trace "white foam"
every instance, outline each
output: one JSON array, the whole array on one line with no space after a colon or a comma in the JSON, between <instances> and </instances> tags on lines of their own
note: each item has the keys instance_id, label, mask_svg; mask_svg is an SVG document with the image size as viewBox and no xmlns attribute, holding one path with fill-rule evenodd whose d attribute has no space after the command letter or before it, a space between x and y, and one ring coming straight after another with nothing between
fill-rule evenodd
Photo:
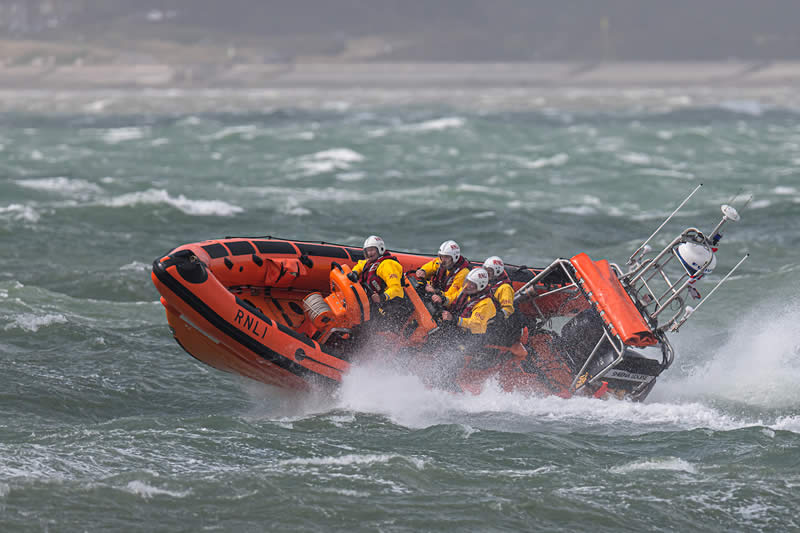
<instances>
[{"instance_id":1,"label":"white foam","mask_svg":"<svg viewBox=\"0 0 800 533\"><path fill-rule=\"evenodd\" d=\"M384 464L395 459L400 459L406 461L419 470L423 469L425 465L425 461L419 458L406 456L395 454L349 454L340 456L330 456L306 458L298 458L280 461L280 465L299 465L344 466L370 464Z\"/></svg>"},{"instance_id":2,"label":"white foam","mask_svg":"<svg viewBox=\"0 0 800 533\"><path fill-rule=\"evenodd\" d=\"M103 202L103 204L112 207L128 207L143 204L165 204L170 205L189 215L204 216L228 216L242 212L243 208L218 200L192 200L187 198L182 194L177 197L173 197L165 190L150 189L145 191L125 194Z\"/></svg>"},{"instance_id":3,"label":"white foam","mask_svg":"<svg viewBox=\"0 0 800 533\"><path fill-rule=\"evenodd\" d=\"M165 495L177 498L182 498L191 494L191 490L183 491L172 491L155 487L141 481L135 480L130 482L129 482L124 490L147 499L157 496Z\"/></svg>"},{"instance_id":4,"label":"white foam","mask_svg":"<svg viewBox=\"0 0 800 533\"><path fill-rule=\"evenodd\" d=\"M578 216L589 216L597 213L597 211L594 207L583 205L585 206L568 206L557 209L556 212L575 215Z\"/></svg>"},{"instance_id":5,"label":"white foam","mask_svg":"<svg viewBox=\"0 0 800 533\"><path fill-rule=\"evenodd\" d=\"M345 148L337 148L318 152L301 157L297 162L297 166L302 170L305 176L310 176L332 172L338 170L345 170L349 169L352 163L360 162L364 160L364 156L352 150Z\"/></svg>"},{"instance_id":6,"label":"white foam","mask_svg":"<svg viewBox=\"0 0 800 533\"><path fill-rule=\"evenodd\" d=\"M0 207L0 217L13 220L23 220L29 222L37 222L41 217L39 213L34 208L30 206L18 204L12 204L5 207Z\"/></svg>"},{"instance_id":7,"label":"white foam","mask_svg":"<svg viewBox=\"0 0 800 533\"><path fill-rule=\"evenodd\" d=\"M284 138L291 139L300 140L304 140L309 141L315 139L315 133L312 131L305 131L292 134L288 135Z\"/></svg>"},{"instance_id":8,"label":"white foam","mask_svg":"<svg viewBox=\"0 0 800 533\"><path fill-rule=\"evenodd\" d=\"M780 195L794 195L798 192L795 187L785 186L778 186L773 189L773 193Z\"/></svg>"},{"instance_id":9,"label":"white foam","mask_svg":"<svg viewBox=\"0 0 800 533\"><path fill-rule=\"evenodd\" d=\"M762 115L767 108L760 102L756 100L729 100L720 103L719 107L723 109L737 113L755 116Z\"/></svg>"},{"instance_id":10,"label":"white foam","mask_svg":"<svg viewBox=\"0 0 800 533\"><path fill-rule=\"evenodd\" d=\"M652 158L646 154L632 152L617 155L618 159L630 164L637 165L648 165L652 163Z\"/></svg>"},{"instance_id":11,"label":"white foam","mask_svg":"<svg viewBox=\"0 0 800 533\"><path fill-rule=\"evenodd\" d=\"M311 155L312 158L319 160L330 160L350 163L351 162L359 162L364 160L364 156L350 149L344 148L337 148L318 152Z\"/></svg>"},{"instance_id":12,"label":"white foam","mask_svg":"<svg viewBox=\"0 0 800 533\"><path fill-rule=\"evenodd\" d=\"M752 209L763 209L768 207L772 205L772 201L765 199L761 199L752 202L749 207Z\"/></svg>"},{"instance_id":13,"label":"white foam","mask_svg":"<svg viewBox=\"0 0 800 533\"><path fill-rule=\"evenodd\" d=\"M225 127L211 136L211 140L220 140L234 136L238 136L244 140L252 140L259 128L255 125L244 125L240 126Z\"/></svg>"},{"instance_id":14,"label":"white foam","mask_svg":"<svg viewBox=\"0 0 800 533\"><path fill-rule=\"evenodd\" d=\"M120 267L119 270L126 271L146 271L150 270L151 266L150 264L144 263L138 261L134 261L131 263L127 264Z\"/></svg>"},{"instance_id":15,"label":"white foam","mask_svg":"<svg viewBox=\"0 0 800 533\"><path fill-rule=\"evenodd\" d=\"M800 433L800 416L785 416L777 418L775 422L768 426L774 430L779 430L790 431L796 433Z\"/></svg>"},{"instance_id":16,"label":"white foam","mask_svg":"<svg viewBox=\"0 0 800 533\"><path fill-rule=\"evenodd\" d=\"M61 314L56 313L54 314L38 315L31 313L25 313L13 316L13 321L5 326L4 329L8 330L16 328L31 332L35 332L44 327L54 324L59 324L66 323L67 319Z\"/></svg>"},{"instance_id":17,"label":"white foam","mask_svg":"<svg viewBox=\"0 0 800 533\"><path fill-rule=\"evenodd\" d=\"M322 492L326 492L340 495L348 497L356 497L367 498L371 496L371 493L367 492L347 489L331 488L326 488L324 487L320 489Z\"/></svg>"},{"instance_id":18,"label":"white foam","mask_svg":"<svg viewBox=\"0 0 800 533\"><path fill-rule=\"evenodd\" d=\"M107 130L102 137L103 141L109 144L116 144L122 142L144 138L148 133L148 128L132 127L124 127L122 128L115 128Z\"/></svg>"},{"instance_id":19,"label":"white foam","mask_svg":"<svg viewBox=\"0 0 800 533\"><path fill-rule=\"evenodd\" d=\"M698 367L688 376L679 380L666 382L654 391L660 396L671 394L689 398L712 396L766 408L780 408L800 405L800 387L796 386L800 379L800 305L796 296L784 294L785 300L765 302L760 305L755 305L731 328L732 334L725 343L717 347L708 347L712 354L710 361Z\"/></svg>"},{"instance_id":20,"label":"white foam","mask_svg":"<svg viewBox=\"0 0 800 533\"><path fill-rule=\"evenodd\" d=\"M380 414L403 426L416 428L445 423L464 423L465 418L473 425L471 419L474 415L495 412L522 417L519 422L504 416L497 419L508 425L504 430L515 431L515 424L568 422L603 426L633 432L673 429L711 428L717 430L727 430L753 425L735 419L713 408L695 402L679 403L638 403L614 400L603 401L587 398L574 398L567 400L551 396L543 397L517 392L506 392L494 381L488 381L478 395L455 393L426 387L419 377L376 365L353 366L342 382L336 407L350 410Z\"/></svg>"},{"instance_id":21,"label":"white foam","mask_svg":"<svg viewBox=\"0 0 800 533\"><path fill-rule=\"evenodd\" d=\"M107 107L113 101L105 99L100 99L102 100L97 100L89 103L83 106L83 110L87 112L91 112L98 113L104 111Z\"/></svg>"},{"instance_id":22,"label":"white foam","mask_svg":"<svg viewBox=\"0 0 800 533\"><path fill-rule=\"evenodd\" d=\"M398 129L406 131L414 131L418 132L431 131L438 131L451 128L458 128L463 127L466 121L460 117L445 117L445 118L430 120L419 123L406 125Z\"/></svg>"},{"instance_id":23,"label":"white foam","mask_svg":"<svg viewBox=\"0 0 800 533\"><path fill-rule=\"evenodd\" d=\"M677 170L671 169L649 168L645 168L637 171L639 174L655 176L662 177L669 177L681 179L693 179L695 178L694 174L690 173L682 172Z\"/></svg>"},{"instance_id":24,"label":"white foam","mask_svg":"<svg viewBox=\"0 0 800 533\"><path fill-rule=\"evenodd\" d=\"M89 194L98 194L103 192L102 188L96 184L80 179L73 179L65 177L52 177L46 178L19 180L14 181L18 185L27 188L37 190L62 193L73 195L87 196Z\"/></svg>"},{"instance_id":25,"label":"white foam","mask_svg":"<svg viewBox=\"0 0 800 533\"><path fill-rule=\"evenodd\" d=\"M460 192L475 192L483 194L497 196L514 197L517 195L513 192L504 190L501 188L491 187L483 185L470 184L464 183L456 186L456 190Z\"/></svg>"},{"instance_id":26,"label":"white foam","mask_svg":"<svg viewBox=\"0 0 800 533\"><path fill-rule=\"evenodd\" d=\"M688 462L682 459L673 457L667 457L665 458L639 461L620 466L613 467L609 470L614 473L627 473L641 471L664 470L669 470L685 472L693 474L697 473L695 466Z\"/></svg>"},{"instance_id":27,"label":"white foam","mask_svg":"<svg viewBox=\"0 0 800 533\"><path fill-rule=\"evenodd\" d=\"M4 483L0 482L0 498L4 497L8 495L10 491L10 486L6 483Z\"/></svg>"},{"instance_id":28,"label":"white foam","mask_svg":"<svg viewBox=\"0 0 800 533\"><path fill-rule=\"evenodd\" d=\"M360 181L364 179L367 175L363 172L346 172L342 173L338 173L335 178L339 181L348 182Z\"/></svg>"},{"instance_id":29,"label":"white foam","mask_svg":"<svg viewBox=\"0 0 800 533\"><path fill-rule=\"evenodd\" d=\"M526 168L537 169L548 167L557 167L562 166L568 162L569 158L568 154L564 153L559 153L547 158L541 158L531 161L521 161L521 165Z\"/></svg>"},{"instance_id":30,"label":"white foam","mask_svg":"<svg viewBox=\"0 0 800 533\"><path fill-rule=\"evenodd\" d=\"M302 207L298 199L293 196L289 196L283 204L281 208L281 212L288 215L297 216L301 216L308 215L312 213L312 211L304 207Z\"/></svg>"}]
</instances>

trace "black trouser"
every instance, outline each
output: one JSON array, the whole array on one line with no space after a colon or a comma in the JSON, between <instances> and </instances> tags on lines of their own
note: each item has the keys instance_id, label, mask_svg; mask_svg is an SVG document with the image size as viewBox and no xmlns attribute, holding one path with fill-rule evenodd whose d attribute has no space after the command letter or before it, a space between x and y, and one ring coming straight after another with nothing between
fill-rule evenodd
<instances>
[{"instance_id":1,"label":"black trouser","mask_svg":"<svg viewBox=\"0 0 800 533\"><path fill-rule=\"evenodd\" d=\"M395 298L376 304L371 302L370 313L370 321L375 329L386 330L397 328L403 324L414 311L413 305L407 297Z\"/></svg>"}]
</instances>

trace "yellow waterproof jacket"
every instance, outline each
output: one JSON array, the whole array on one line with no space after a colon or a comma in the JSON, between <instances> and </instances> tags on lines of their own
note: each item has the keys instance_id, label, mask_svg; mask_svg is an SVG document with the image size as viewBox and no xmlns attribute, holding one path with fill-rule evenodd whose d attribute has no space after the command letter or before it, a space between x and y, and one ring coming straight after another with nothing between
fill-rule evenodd
<instances>
[{"instance_id":1,"label":"yellow waterproof jacket","mask_svg":"<svg viewBox=\"0 0 800 533\"><path fill-rule=\"evenodd\" d=\"M385 285L384 296L386 300L405 297L401 284L403 269L402 265L394 259L386 259L381 262L375 272ZM364 259L357 262L351 270L360 276L368 260Z\"/></svg>"},{"instance_id":2,"label":"yellow waterproof jacket","mask_svg":"<svg viewBox=\"0 0 800 533\"><path fill-rule=\"evenodd\" d=\"M460 292L469 269L465 267L460 270L456 275L450 287L443 293L444 305L447 305L454 301ZM426 273L426 279L430 280L438 270L441 263L441 261L438 257L419 267Z\"/></svg>"},{"instance_id":3,"label":"yellow waterproof jacket","mask_svg":"<svg viewBox=\"0 0 800 533\"><path fill-rule=\"evenodd\" d=\"M502 311L506 319L514 313L514 291L511 285L507 283L502 283L493 293L494 297L501 307Z\"/></svg>"},{"instance_id":4,"label":"yellow waterproof jacket","mask_svg":"<svg viewBox=\"0 0 800 533\"><path fill-rule=\"evenodd\" d=\"M462 328L469 330L472 334L486 334L488 322L497 314L496 306L491 298L487 298L475 304L470 317L457 317L457 325Z\"/></svg>"}]
</instances>

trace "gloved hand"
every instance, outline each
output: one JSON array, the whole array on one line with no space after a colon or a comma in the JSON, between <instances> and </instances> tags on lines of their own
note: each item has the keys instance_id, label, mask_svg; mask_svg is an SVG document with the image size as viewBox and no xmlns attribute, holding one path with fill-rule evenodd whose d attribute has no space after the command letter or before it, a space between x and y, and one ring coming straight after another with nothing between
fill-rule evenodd
<instances>
[{"instance_id":1,"label":"gloved hand","mask_svg":"<svg viewBox=\"0 0 800 533\"><path fill-rule=\"evenodd\" d=\"M357 282L358 280L358 276L354 271L353 273L352 271L347 274L348 279L354 282Z\"/></svg>"}]
</instances>

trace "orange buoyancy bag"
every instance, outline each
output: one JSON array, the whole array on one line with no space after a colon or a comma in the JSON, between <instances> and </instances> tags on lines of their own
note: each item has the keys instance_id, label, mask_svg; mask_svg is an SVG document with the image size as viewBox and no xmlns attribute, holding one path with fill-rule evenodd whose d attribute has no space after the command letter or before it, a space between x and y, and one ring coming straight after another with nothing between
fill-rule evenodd
<instances>
[{"instance_id":1,"label":"orange buoyancy bag","mask_svg":"<svg viewBox=\"0 0 800 533\"><path fill-rule=\"evenodd\" d=\"M269 287L287 287L293 284L295 280L308 274L308 268L295 258L284 258L276 259L264 259L267 265L264 280L265 285Z\"/></svg>"},{"instance_id":2,"label":"orange buoyancy bag","mask_svg":"<svg viewBox=\"0 0 800 533\"><path fill-rule=\"evenodd\" d=\"M579 281L583 281L583 287L590 299L596 304L598 312L605 322L610 325L612 334L618 335L624 344L642 347L655 345L658 341L606 260L592 261L587 254L581 253L570 259Z\"/></svg>"}]
</instances>

